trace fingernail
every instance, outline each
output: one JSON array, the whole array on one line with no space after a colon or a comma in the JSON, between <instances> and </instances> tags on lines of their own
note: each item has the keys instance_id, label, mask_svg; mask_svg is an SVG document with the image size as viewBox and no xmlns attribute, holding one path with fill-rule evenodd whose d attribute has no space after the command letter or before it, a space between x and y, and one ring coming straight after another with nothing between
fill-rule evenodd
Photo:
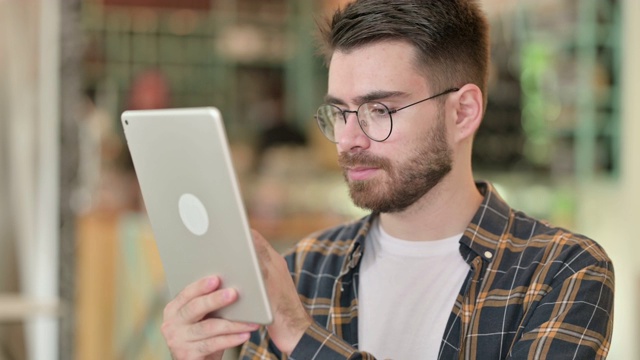
<instances>
[{"instance_id":1,"label":"fingernail","mask_svg":"<svg viewBox=\"0 0 640 360\"><path fill-rule=\"evenodd\" d=\"M217 276L214 276L209 278L207 284L209 288L214 288L218 286L219 280Z\"/></svg>"},{"instance_id":2,"label":"fingernail","mask_svg":"<svg viewBox=\"0 0 640 360\"><path fill-rule=\"evenodd\" d=\"M227 301L232 299L234 295L234 289L228 288L230 289L225 289L223 292L223 296L224 300L228 300Z\"/></svg>"}]
</instances>

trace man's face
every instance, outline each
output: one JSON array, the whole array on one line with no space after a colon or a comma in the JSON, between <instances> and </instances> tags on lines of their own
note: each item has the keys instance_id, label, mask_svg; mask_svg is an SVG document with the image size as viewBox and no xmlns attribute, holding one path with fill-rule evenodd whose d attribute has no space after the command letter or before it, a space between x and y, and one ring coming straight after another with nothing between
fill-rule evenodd
<instances>
[{"instance_id":1,"label":"man's face","mask_svg":"<svg viewBox=\"0 0 640 360\"><path fill-rule=\"evenodd\" d=\"M452 153L447 140L447 129L444 112L435 100L426 102L404 109L393 115L393 131L385 142L376 142L368 138L359 127L355 115L349 113L345 130L338 140L339 163L343 170L352 199L357 206L379 212L399 212L405 210L437 185L450 172L452 165ZM429 89L423 75L413 66L414 50L410 45L400 42L381 42L356 49L347 53L335 52L330 63L328 100L343 110L356 110L363 101L378 101L393 110L430 96L438 89Z\"/></svg>"}]
</instances>

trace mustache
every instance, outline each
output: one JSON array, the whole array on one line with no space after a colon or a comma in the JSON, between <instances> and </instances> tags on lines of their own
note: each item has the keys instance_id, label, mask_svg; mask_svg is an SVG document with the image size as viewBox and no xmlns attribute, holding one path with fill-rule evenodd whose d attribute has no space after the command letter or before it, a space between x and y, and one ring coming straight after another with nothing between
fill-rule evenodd
<instances>
[{"instance_id":1,"label":"mustache","mask_svg":"<svg viewBox=\"0 0 640 360\"><path fill-rule=\"evenodd\" d=\"M390 171L392 166L390 160L386 158L374 155L364 152L356 152L354 153L344 152L339 154L338 159L338 164L343 168L352 168L358 166L370 167L374 167L379 168L386 171Z\"/></svg>"}]
</instances>

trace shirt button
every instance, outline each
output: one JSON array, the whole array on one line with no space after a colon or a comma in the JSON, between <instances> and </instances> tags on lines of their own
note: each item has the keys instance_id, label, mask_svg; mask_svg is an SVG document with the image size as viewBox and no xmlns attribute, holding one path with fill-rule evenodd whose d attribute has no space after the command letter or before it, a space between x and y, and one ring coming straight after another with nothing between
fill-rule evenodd
<instances>
[{"instance_id":1,"label":"shirt button","mask_svg":"<svg viewBox=\"0 0 640 360\"><path fill-rule=\"evenodd\" d=\"M486 251L484 254L484 255L487 259L491 259L493 256L493 255L490 251Z\"/></svg>"}]
</instances>

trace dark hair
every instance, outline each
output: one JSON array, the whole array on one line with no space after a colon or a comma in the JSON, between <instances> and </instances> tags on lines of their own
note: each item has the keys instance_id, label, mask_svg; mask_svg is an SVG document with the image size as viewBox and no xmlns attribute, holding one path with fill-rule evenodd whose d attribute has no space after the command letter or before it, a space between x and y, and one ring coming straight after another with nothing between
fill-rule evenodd
<instances>
[{"instance_id":1,"label":"dark hair","mask_svg":"<svg viewBox=\"0 0 640 360\"><path fill-rule=\"evenodd\" d=\"M406 41L415 47L417 56L415 61L435 92L470 83L476 84L482 91L486 100L486 89L489 61L489 28L487 19L475 0L356 0L342 9L337 10L324 26L320 25L321 47L328 65L334 51L348 52L364 45L386 40L395 40Z\"/></svg>"}]
</instances>

